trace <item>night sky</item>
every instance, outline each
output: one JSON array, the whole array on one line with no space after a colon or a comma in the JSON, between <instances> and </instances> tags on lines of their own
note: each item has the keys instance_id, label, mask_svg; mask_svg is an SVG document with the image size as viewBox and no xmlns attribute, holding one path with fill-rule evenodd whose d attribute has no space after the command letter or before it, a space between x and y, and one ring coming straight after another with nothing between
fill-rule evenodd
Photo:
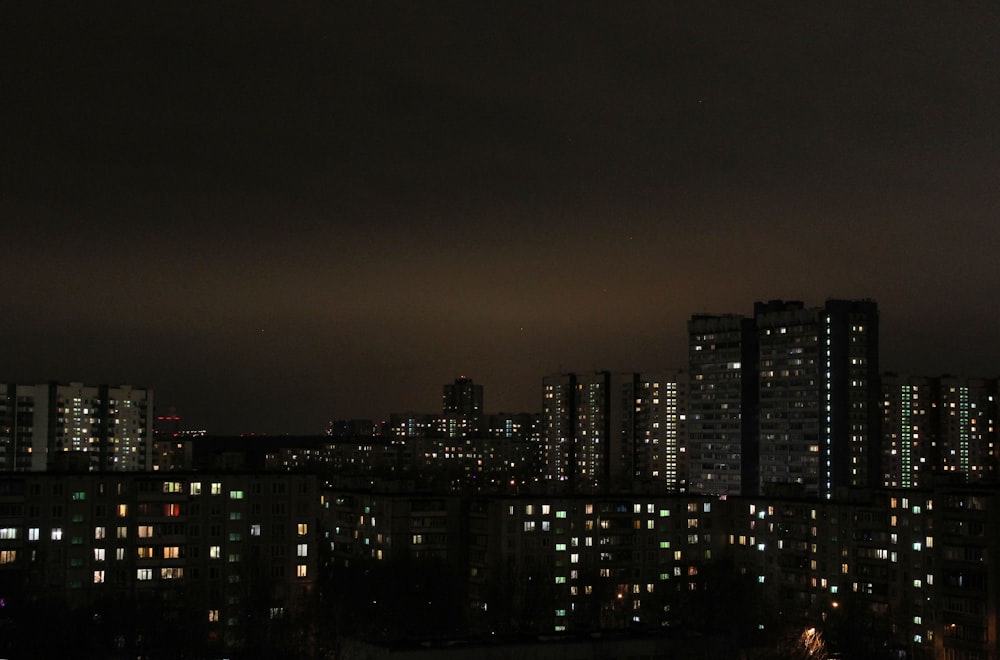
<instances>
[{"instance_id":1,"label":"night sky","mask_svg":"<svg viewBox=\"0 0 1000 660\"><path fill-rule=\"evenodd\" d=\"M994 2L690 2L434 3L173 1L84 3L36 1L0 3L0 230L4 291L0 308L0 380L129 383L153 388L162 411L173 405L186 426L218 433L315 433L332 418L383 417L390 411L439 411L441 385L464 373L483 385L486 411L540 411L542 375L556 371L645 370L686 365L686 320L694 313L751 313L754 300L786 297L819 306L828 297L876 299L882 314L882 370L988 376L1000 374L1000 135L1000 7Z\"/></svg>"}]
</instances>

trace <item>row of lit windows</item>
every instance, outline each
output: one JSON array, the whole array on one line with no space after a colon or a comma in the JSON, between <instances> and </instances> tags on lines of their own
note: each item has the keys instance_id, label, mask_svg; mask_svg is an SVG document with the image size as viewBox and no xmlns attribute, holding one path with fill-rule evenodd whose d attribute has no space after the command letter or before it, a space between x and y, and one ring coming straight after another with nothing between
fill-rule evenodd
<instances>
[{"instance_id":1,"label":"row of lit windows","mask_svg":"<svg viewBox=\"0 0 1000 660\"><path fill-rule=\"evenodd\" d=\"M660 517L670 517L670 509L657 509L656 505L652 503L646 504L636 503L631 506L632 513L637 514L647 513L652 515L658 512ZM543 515L550 515L552 512L549 504L537 505L529 504L524 506L524 515L535 515L539 512ZM687 504L687 512L696 513L700 510L706 513L711 513L711 502L705 502L700 504L692 502ZM557 519L567 519L567 511L558 509L554 514ZM585 504L585 515L594 515L594 504ZM627 511L627 505L618 504L615 509L615 513L623 513ZM511 504L508 508L508 515L515 516L515 506Z\"/></svg>"},{"instance_id":2,"label":"row of lit windows","mask_svg":"<svg viewBox=\"0 0 1000 660\"><path fill-rule=\"evenodd\" d=\"M14 540L18 538L19 528L13 527L0 528L0 540ZM153 538L154 534L154 529L152 525L139 525L136 529L137 536L144 539ZM36 527L28 528L27 540L32 541L39 541L41 536L41 529ZM99 526L94 528L94 540L102 540L107 538L107 527ZM50 529L50 539L56 541L62 540L64 533L63 528L55 527ZM115 528L115 539L128 539L128 527L120 526ZM297 523L296 532L298 536L307 536L309 525L305 523ZM251 524L250 529L250 536L261 536L261 524ZM230 540L235 541L241 540L241 534L234 532L230 534Z\"/></svg>"}]
</instances>

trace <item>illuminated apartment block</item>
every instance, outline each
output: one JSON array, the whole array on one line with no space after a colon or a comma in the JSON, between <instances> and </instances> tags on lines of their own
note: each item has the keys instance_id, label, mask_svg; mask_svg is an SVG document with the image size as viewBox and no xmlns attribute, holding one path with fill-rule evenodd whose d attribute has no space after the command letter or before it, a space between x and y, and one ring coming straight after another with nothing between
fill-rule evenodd
<instances>
[{"instance_id":1,"label":"illuminated apartment block","mask_svg":"<svg viewBox=\"0 0 1000 660\"><path fill-rule=\"evenodd\" d=\"M542 430L545 459L545 478L554 481L568 481L572 472L573 446L575 431L575 418L573 413L575 390L575 377L571 374L549 375L543 379Z\"/></svg>"},{"instance_id":2,"label":"illuminated apartment block","mask_svg":"<svg viewBox=\"0 0 1000 660\"><path fill-rule=\"evenodd\" d=\"M760 485L763 493L773 484L793 484L801 486L806 494L830 499L837 487L866 487L878 484L880 410L878 380L878 312L872 301L829 301L821 308L806 308L798 301L773 301L755 304L755 321L759 345L759 425Z\"/></svg>"},{"instance_id":3,"label":"illuminated apartment block","mask_svg":"<svg viewBox=\"0 0 1000 660\"><path fill-rule=\"evenodd\" d=\"M9 475L0 480L0 596L4 604L4 616L28 626L34 611L54 610L86 632L87 639L109 650L127 648L144 655L150 648L159 653L180 652L189 643L191 650L242 647L265 641L257 636L278 629L305 606L316 577L319 499L315 476L272 473L172 473L168 475L103 473L37 474Z\"/></svg>"},{"instance_id":4,"label":"illuminated apartment block","mask_svg":"<svg viewBox=\"0 0 1000 660\"><path fill-rule=\"evenodd\" d=\"M881 378L882 398L882 485L891 488L911 488L929 485L939 462L939 450L934 424L937 414L935 402L937 388L931 379L884 373Z\"/></svg>"},{"instance_id":5,"label":"illuminated apartment block","mask_svg":"<svg viewBox=\"0 0 1000 660\"><path fill-rule=\"evenodd\" d=\"M882 376L883 409L882 444L883 482L885 486L908 488L929 485L933 474L971 483L996 481L997 476L997 410L998 380L951 377L918 378L887 374Z\"/></svg>"},{"instance_id":6,"label":"illuminated apartment block","mask_svg":"<svg viewBox=\"0 0 1000 660\"><path fill-rule=\"evenodd\" d=\"M697 315L688 323L690 372L687 451L690 491L715 495L754 494L758 487L758 442L756 420L757 398L757 339L753 320L733 315L717 316Z\"/></svg>"},{"instance_id":7,"label":"illuminated apartment block","mask_svg":"<svg viewBox=\"0 0 1000 660\"><path fill-rule=\"evenodd\" d=\"M637 374L603 372L559 374L543 378L542 432L546 458L546 478L557 481L566 481L572 491L589 492L631 484L634 461L635 413Z\"/></svg>"},{"instance_id":8,"label":"illuminated apartment block","mask_svg":"<svg viewBox=\"0 0 1000 660\"><path fill-rule=\"evenodd\" d=\"M878 384L878 314L875 302L830 300L821 308L806 308L801 302L778 300L755 304L753 320L737 316L695 316L689 323L690 384L688 426L688 456L692 492L733 495L796 489L811 497L831 498L836 490L846 487L867 487L880 483L878 446L881 408Z\"/></svg>"},{"instance_id":9,"label":"illuminated apartment block","mask_svg":"<svg viewBox=\"0 0 1000 660\"><path fill-rule=\"evenodd\" d=\"M7 471L40 471L52 468L103 471L143 471L152 468L153 394L151 390L124 385L120 386L48 383L41 385L0 385L0 401L4 406L0 413L5 422L0 428L0 469Z\"/></svg>"},{"instance_id":10,"label":"illuminated apartment block","mask_svg":"<svg viewBox=\"0 0 1000 660\"><path fill-rule=\"evenodd\" d=\"M45 469L48 444L46 434L41 431L47 428L48 422L44 413L48 408L48 392L44 386L18 385L0 383L0 472L20 472ZM36 406L41 414L38 425L39 429L36 436Z\"/></svg>"},{"instance_id":11,"label":"illuminated apartment block","mask_svg":"<svg viewBox=\"0 0 1000 660\"><path fill-rule=\"evenodd\" d=\"M484 431L483 400L483 387L474 383L471 379L463 376L455 379L454 383L444 385L442 389L442 414L436 421L438 435L451 438L475 437Z\"/></svg>"},{"instance_id":12,"label":"illuminated apartment block","mask_svg":"<svg viewBox=\"0 0 1000 660\"><path fill-rule=\"evenodd\" d=\"M573 497L537 497L499 498L491 501L491 519L499 523L490 545L492 578L500 584L517 584L523 588L495 592L489 611L523 612L516 624L521 630L560 631L646 627L661 629L672 625L702 625L711 620L723 587L705 570L725 547L725 536L715 532L712 521L721 517L712 509L720 504L707 497L662 496L617 498L608 496L590 497L582 495Z\"/></svg>"},{"instance_id":13,"label":"illuminated apartment block","mask_svg":"<svg viewBox=\"0 0 1000 660\"><path fill-rule=\"evenodd\" d=\"M666 370L658 372L640 373L635 380L634 403L634 432L630 434L633 439L631 453L632 477L635 483L662 484L670 492L682 492L687 488L686 424L688 379L686 372L679 370Z\"/></svg>"},{"instance_id":14,"label":"illuminated apartment block","mask_svg":"<svg viewBox=\"0 0 1000 660\"><path fill-rule=\"evenodd\" d=\"M939 421L938 434L941 468L945 474L960 475L961 479L972 482L997 479L997 398L1000 393L997 380L943 377L938 381L939 395L936 401Z\"/></svg>"},{"instance_id":15,"label":"illuminated apartment block","mask_svg":"<svg viewBox=\"0 0 1000 660\"><path fill-rule=\"evenodd\" d=\"M442 395L442 412L446 415L451 414L475 417L483 414L483 387L474 383L471 379L463 376L458 378L451 384L444 385Z\"/></svg>"}]
</instances>

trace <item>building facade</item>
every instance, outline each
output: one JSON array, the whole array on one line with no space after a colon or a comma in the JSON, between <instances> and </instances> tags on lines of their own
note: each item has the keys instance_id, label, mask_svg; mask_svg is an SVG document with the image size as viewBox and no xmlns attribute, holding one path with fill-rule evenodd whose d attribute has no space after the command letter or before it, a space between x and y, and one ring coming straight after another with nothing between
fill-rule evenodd
<instances>
[{"instance_id":1,"label":"building facade","mask_svg":"<svg viewBox=\"0 0 1000 660\"><path fill-rule=\"evenodd\" d=\"M737 316L695 316L689 323L690 384L688 430L688 452L692 491L714 494L749 495L777 489L799 489L808 496L830 499L839 488L865 488L879 483L881 403L878 373L878 312L874 301L828 300L823 307L807 308L800 302L775 300L755 304L753 319Z\"/></svg>"},{"instance_id":2,"label":"building facade","mask_svg":"<svg viewBox=\"0 0 1000 660\"><path fill-rule=\"evenodd\" d=\"M715 495L755 494L758 486L759 439L757 432L757 362L758 358L757 337L753 320L734 315L715 316L697 315L688 324L690 373L687 450L690 491Z\"/></svg>"},{"instance_id":3,"label":"building facade","mask_svg":"<svg viewBox=\"0 0 1000 660\"><path fill-rule=\"evenodd\" d=\"M688 479L687 438L688 377L684 370L669 369L655 372L645 372L637 375L634 394L634 430L629 436L632 441L626 458L631 466L632 484L646 484L663 487L670 492L686 492Z\"/></svg>"},{"instance_id":4,"label":"building facade","mask_svg":"<svg viewBox=\"0 0 1000 660\"><path fill-rule=\"evenodd\" d=\"M266 627L304 611L317 576L317 540L320 502L316 477L275 473L172 473L168 475L103 473L5 475L0 482L0 599L4 601L5 615L22 624L34 612L55 609L67 617L83 612L84 620L108 622L90 632L110 647L143 649L146 643L172 643L160 637L175 624L196 637L195 646L242 647L255 637L250 622Z\"/></svg>"},{"instance_id":5,"label":"building facade","mask_svg":"<svg viewBox=\"0 0 1000 660\"><path fill-rule=\"evenodd\" d=\"M977 483L991 483L997 480L997 402L1000 391L997 380L947 376L930 378L885 373L882 377L882 485L889 487L922 487L941 475L960 482Z\"/></svg>"},{"instance_id":6,"label":"building facade","mask_svg":"<svg viewBox=\"0 0 1000 660\"><path fill-rule=\"evenodd\" d=\"M153 469L153 391L124 384L120 386L48 383L39 385L0 384L0 471L41 471L54 468L63 469L106 471L140 471Z\"/></svg>"}]
</instances>

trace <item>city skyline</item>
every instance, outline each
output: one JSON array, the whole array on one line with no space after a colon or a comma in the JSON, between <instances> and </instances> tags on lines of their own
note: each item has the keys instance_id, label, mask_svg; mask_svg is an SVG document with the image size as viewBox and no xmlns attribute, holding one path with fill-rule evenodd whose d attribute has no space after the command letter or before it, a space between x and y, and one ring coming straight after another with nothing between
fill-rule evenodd
<instances>
[{"instance_id":1,"label":"city skyline","mask_svg":"<svg viewBox=\"0 0 1000 660\"><path fill-rule=\"evenodd\" d=\"M309 1L289 6L157 3L105 13L59 0L50 6L6 5L0 15L7 55L0 62L11 102L0 110L7 132L0 160L0 201L9 287L0 316L0 359L7 381L132 383L153 389L162 412L173 406L185 425L223 433L319 433L328 420L438 409L441 385L465 374L484 386L486 411L540 411L542 377L564 371L640 371L687 366L685 322L694 314L750 313L756 300L874 299L881 310L881 371L990 377L1000 373L996 272L998 139L997 9L985 4L944 7L923 3L805 7L789 2L753 9L718 3L687 5L412 6L394 3L354 7Z\"/></svg>"}]
</instances>

